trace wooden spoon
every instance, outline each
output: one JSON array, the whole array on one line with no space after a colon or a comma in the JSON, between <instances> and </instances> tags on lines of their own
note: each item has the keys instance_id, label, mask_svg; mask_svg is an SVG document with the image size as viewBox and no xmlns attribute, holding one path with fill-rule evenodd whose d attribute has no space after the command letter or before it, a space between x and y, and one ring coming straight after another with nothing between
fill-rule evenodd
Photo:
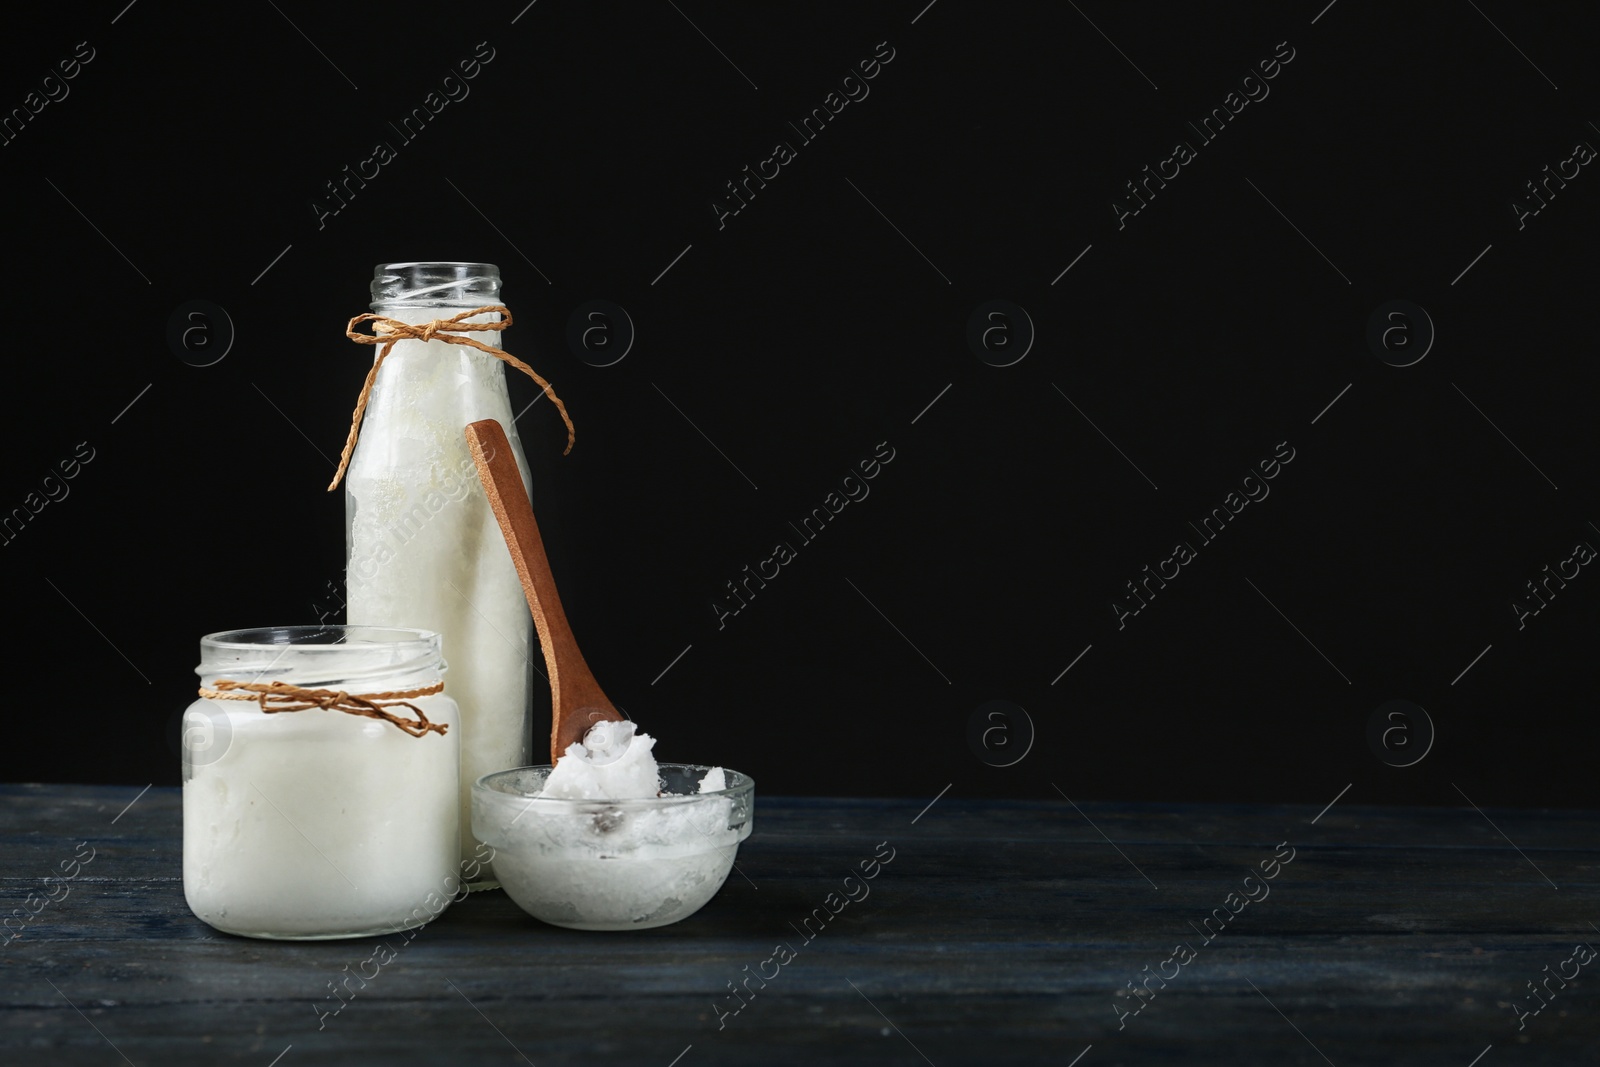
<instances>
[{"instance_id":1,"label":"wooden spoon","mask_svg":"<svg viewBox=\"0 0 1600 1067\"><path fill-rule=\"evenodd\" d=\"M474 421L466 427L467 441L491 507L500 526L530 606L548 670L552 696L551 761L552 765L598 721L621 721L625 718L604 694L581 653L564 612L521 474L504 430L496 420Z\"/></svg>"}]
</instances>

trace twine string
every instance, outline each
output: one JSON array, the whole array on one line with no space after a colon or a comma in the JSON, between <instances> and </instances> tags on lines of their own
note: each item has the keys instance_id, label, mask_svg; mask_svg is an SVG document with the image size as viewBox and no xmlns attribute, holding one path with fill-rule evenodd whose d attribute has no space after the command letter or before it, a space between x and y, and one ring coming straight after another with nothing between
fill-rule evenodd
<instances>
[{"instance_id":1,"label":"twine string","mask_svg":"<svg viewBox=\"0 0 1600 1067\"><path fill-rule=\"evenodd\" d=\"M501 305L488 305L460 312L448 319L437 319L424 324L412 324L374 313L366 313L353 317L348 324L346 337L359 344L382 346L364 382L353 413L352 422L336 473L328 488L329 492L338 486L349 465L369 399L380 368L398 341L404 339L435 340L472 347L497 358L536 381L556 406L567 429L568 440L563 455L569 453L575 440L575 428L564 404L547 381L527 364L502 349L480 342L463 334L478 331L500 332L511 326L512 319L509 309ZM497 322L465 323L466 318L497 311L503 317ZM373 322L373 333L359 332L356 327L365 322Z\"/></svg>"},{"instance_id":2,"label":"twine string","mask_svg":"<svg viewBox=\"0 0 1600 1067\"><path fill-rule=\"evenodd\" d=\"M443 692L443 681L415 689L352 695L346 692L326 689L309 689L278 681L267 683L250 683L220 678L212 688L202 687L197 691L202 698L256 702L263 713L295 712L317 708L387 721L415 738L432 732L445 736L449 725L431 722L423 711L408 699ZM384 710L391 707L405 707L415 714L415 719L403 718Z\"/></svg>"}]
</instances>

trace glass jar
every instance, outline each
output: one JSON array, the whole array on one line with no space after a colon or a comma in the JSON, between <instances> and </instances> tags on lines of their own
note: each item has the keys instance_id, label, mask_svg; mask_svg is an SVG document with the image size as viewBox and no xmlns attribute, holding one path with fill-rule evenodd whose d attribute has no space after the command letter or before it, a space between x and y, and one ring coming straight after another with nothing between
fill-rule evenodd
<instances>
[{"instance_id":1,"label":"glass jar","mask_svg":"<svg viewBox=\"0 0 1600 1067\"><path fill-rule=\"evenodd\" d=\"M350 623L424 628L443 634L445 658L452 664L451 691L462 711L462 762L458 806L463 862L481 854L471 834L471 783L484 774L529 763L531 751L531 674L537 649L532 617L511 557L483 491L464 435L467 423L494 418L505 430L526 486L531 480L515 426L502 361L465 345L410 338L399 340L377 374L345 481L347 512L347 610ZM373 312L411 324L423 324L500 301L500 275L490 263L415 262L378 265L371 287ZM474 339L500 348L503 334L482 331ZM467 322L495 322L498 312L468 318Z\"/></svg>"},{"instance_id":2,"label":"glass jar","mask_svg":"<svg viewBox=\"0 0 1600 1067\"><path fill-rule=\"evenodd\" d=\"M222 632L202 637L199 673L203 695L183 716L183 874L186 902L197 917L225 933L273 939L315 939L364 936L422 925L436 916L460 889L458 712L454 700L439 690L446 667L436 632L356 626L298 626ZM297 687L262 704L249 686L275 682ZM413 725L405 729L381 718L349 713L351 708L386 713Z\"/></svg>"}]
</instances>

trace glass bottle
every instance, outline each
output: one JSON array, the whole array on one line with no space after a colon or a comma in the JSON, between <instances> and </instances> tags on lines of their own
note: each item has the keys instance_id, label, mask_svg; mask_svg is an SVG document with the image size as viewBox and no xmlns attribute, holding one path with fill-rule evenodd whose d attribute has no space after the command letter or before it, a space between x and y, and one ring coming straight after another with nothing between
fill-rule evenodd
<instances>
[{"instance_id":1,"label":"glass bottle","mask_svg":"<svg viewBox=\"0 0 1600 1067\"><path fill-rule=\"evenodd\" d=\"M513 418L502 361L468 346L433 340L400 339L377 374L345 481L347 513L347 610L350 623L423 628L441 633L451 670L451 691L461 709L461 771L458 807L463 862L481 854L471 833L471 785L481 775L529 763L532 664L537 648L532 617L512 560L481 486L464 434L468 422L493 418L504 427L526 485L531 481ZM371 284L372 311L410 324L422 324L500 301L500 274L494 265L445 261L379 264ZM474 339L501 348L504 334L480 331ZM500 314L492 311L466 321L499 321ZM478 884L492 885L485 870Z\"/></svg>"},{"instance_id":2,"label":"glass bottle","mask_svg":"<svg viewBox=\"0 0 1600 1067\"><path fill-rule=\"evenodd\" d=\"M296 626L222 632L201 638L200 681L206 695L189 706L183 717L183 878L186 901L196 916L219 930L246 936L282 939L356 937L422 925L437 915L461 889L458 801L459 747L456 705L447 693L435 691L445 672L439 635L425 631L335 626ZM382 699L383 711L416 725L418 712L443 729L412 733L391 722L322 705L288 711L284 704L315 704L301 693L261 707L250 691L228 686L274 683L358 698L394 694L411 708Z\"/></svg>"}]
</instances>

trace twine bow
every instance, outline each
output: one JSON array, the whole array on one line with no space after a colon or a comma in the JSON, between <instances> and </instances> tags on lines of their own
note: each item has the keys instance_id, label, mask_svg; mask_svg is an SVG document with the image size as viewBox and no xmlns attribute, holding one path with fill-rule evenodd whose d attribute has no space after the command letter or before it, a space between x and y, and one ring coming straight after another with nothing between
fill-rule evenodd
<instances>
[{"instance_id":1,"label":"twine bow","mask_svg":"<svg viewBox=\"0 0 1600 1067\"><path fill-rule=\"evenodd\" d=\"M255 701L263 713L295 712L317 708L388 721L413 737L421 737L430 732L445 735L449 725L430 722L422 710L405 699L440 693L444 687L442 681L417 689L354 695L342 691L303 688L279 681L267 683L249 683L220 678L213 688L199 688L200 697L211 699ZM404 706L416 715L416 720L401 718L383 709L395 706Z\"/></svg>"},{"instance_id":2,"label":"twine bow","mask_svg":"<svg viewBox=\"0 0 1600 1067\"><path fill-rule=\"evenodd\" d=\"M366 407L379 370L397 342L402 339L433 340L469 346L499 359L535 380L556 406L567 428L568 440L563 454L569 453L575 440L575 429L564 405L548 382L528 365L505 351L462 335L467 332L504 330L513 323L509 309L500 305L490 305L460 312L451 318L434 320L425 324L412 324L373 313L366 313L351 318L345 336L359 344L382 346L366 378L356 404L350 429L335 476L328 487L329 492L338 486L350 462ZM465 323L466 318L497 311L503 317L497 322ZM357 325L370 321L374 323L374 333L358 332Z\"/></svg>"}]
</instances>

